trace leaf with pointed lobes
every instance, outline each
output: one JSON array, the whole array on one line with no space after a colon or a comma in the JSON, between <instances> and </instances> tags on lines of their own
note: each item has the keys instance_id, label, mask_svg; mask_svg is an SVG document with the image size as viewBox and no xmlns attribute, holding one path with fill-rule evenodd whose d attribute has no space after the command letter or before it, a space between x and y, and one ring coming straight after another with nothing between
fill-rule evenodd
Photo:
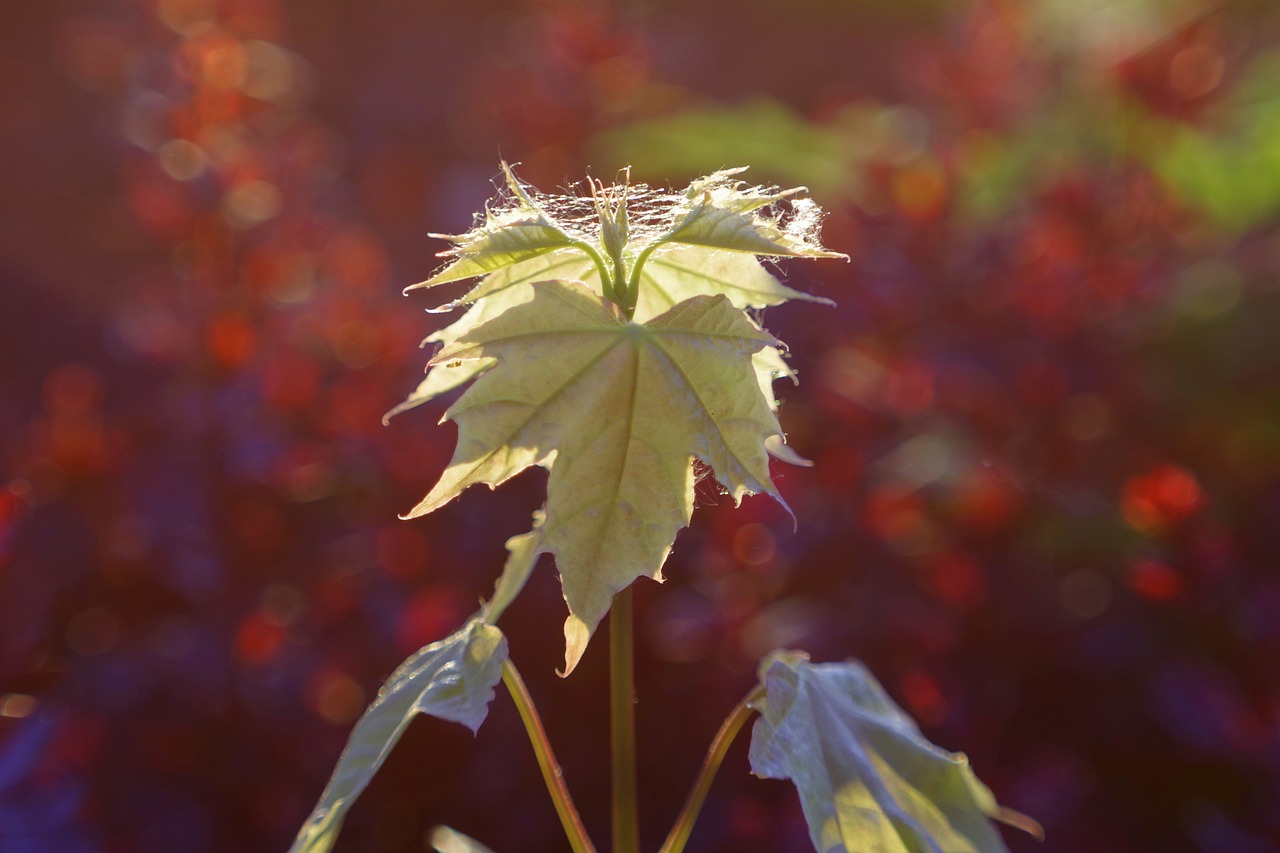
<instances>
[{"instance_id":1,"label":"leaf with pointed lobes","mask_svg":"<svg viewBox=\"0 0 1280 853\"><path fill-rule=\"evenodd\" d=\"M461 235L435 234L429 236L455 243L453 247L438 256L456 258L428 280L409 286L405 292L489 274L501 269L581 243L581 239L555 220L522 186L507 163L503 162L501 167L513 199L504 209L486 210L484 223Z\"/></svg>"},{"instance_id":2,"label":"leaf with pointed lobes","mask_svg":"<svg viewBox=\"0 0 1280 853\"><path fill-rule=\"evenodd\" d=\"M721 171L694 182L684 193L688 203L671 228L656 242L686 244L766 256L780 256L847 259L846 255L825 250L816 239L821 220L819 207L810 199L792 199L806 189L802 187L782 190L776 188L748 187L732 178L742 169ZM788 199L791 208L788 216L767 214L764 210Z\"/></svg>"},{"instance_id":3,"label":"leaf with pointed lobes","mask_svg":"<svg viewBox=\"0 0 1280 853\"><path fill-rule=\"evenodd\" d=\"M372 778L416 714L422 713L463 724L475 732L486 717L507 653L507 642L501 631L478 616L450 637L421 649L402 663L381 688L378 695L357 723L317 805L297 835L289 853L325 853L333 847L345 815Z\"/></svg>"},{"instance_id":4,"label":"leaf with pointed lobes","mask_svg":"<svg viewBox=\"0 0 1280 853\"><path fill-rule=\"evenodd\" d=\"M641 576L658 579L677 532L689 523L693 507L693 459L702 460L737 503L747 493L766 493L783 502L769 475L765 441L781 431L760 387L751 359L754 353L777 342L721 296L690 298L643 325L629 321L616 307L579 283L544 282L533 285L534 298L461 335L432 361L498 359L445 414L460 425L454 456L437 485L405 518L432 512L477 482L494 487L526 468L537 464L550 470L545 523L538 551L554 554L570 613L565 674L571 671L615 594Z\"/></svg>"},{"instance_id":5,"label":"leaf with pointed lobes","mask_svg":"<svg viewBox=\"0 0 1280 853\"><path fill-rule=\"evenodd\" d=\"M464 296L434 311L446 311L464 305L470 306L458 320L427 337L421 344L449 344L467 331L532 298L531 283L553 279L593 280L598 291L598 274L593 263L578 251L559 251L523 261L488 275ZM492 360L473 360L465 362L452 361L428 365L426 376L407 398L384 415L382 421L385 426L392 417L414 408L467 383L492 365Z\"/></svg>"},{"instance_id":6,"label":"leaf with pointed lobes","mask_svg":"<svg viewBox=\"0 0 1280 853\"><path fill-rule=\"evenodd\" d=\"M430 234L430 236L455 242L455 248L440 253L440 257L453 257L453 261L429 279L409 286L406 292L484 275L528 259L572 245L577 240L549 221L536 218L521 217L519 211L488 215L485 224L463 235Z\"/></svg>"},{"instance_id":7,"label":"leaf with pointed lobes","mask_svg":"<svg viewBox=\"0 0 1280 853\"><path fill-rule=\"evenodd\" d=\"M662 247L651 256L641 270L639 298L635 317L642 320L662 312L679 302L699 294L725 294L737 308L766 308L794 299L832 305L830 300L795 290L784 285L750 254L713 250L703 247L673 245Z\"/></svg>"},{"instance_id":8,"label":"leaf with pointed lobes","mask_svg":"<svg viewBox=\"0 0 1280 853\"><path fill-rule=\"evenodd\" d=\"M1007 850L990 819L996 817L1036 833L1035 821L1000 808L989 789L975 777L964 754L947 752L931 744L860 662L811 664L803 652L774 652L760 667L765 696L751 706L762 714L754 726L750 748L751 771L762 778L792 779L799 792L812 843L820 853L860 853L867 850L888 853L997 853Z\"/></svg>"}]
</instances>

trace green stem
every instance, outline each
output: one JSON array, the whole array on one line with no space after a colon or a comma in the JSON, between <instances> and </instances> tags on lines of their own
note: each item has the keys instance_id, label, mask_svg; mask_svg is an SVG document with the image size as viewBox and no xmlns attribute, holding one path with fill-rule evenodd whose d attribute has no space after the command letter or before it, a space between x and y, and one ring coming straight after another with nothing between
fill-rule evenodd
<instances>
[{"instance_id":1,"label":"green stem","mask_svg":"<svg viewBox=\"0 0 1280 853\"><path fill-rule=\"evenodd\" d=\"M627 280L623 260L620 254L611 256L614 263L614 279L618 284L618 288L623 288ZM623 302L622 307L629 320L634 315L634 302L630 305L626 304L626 292L618 293L615 287L615 293Z\"/></svg>"},{"instance_id":2,"label":"green stem","mask_svg":"<svg viewBox=\"0 0 1280 853\"><path fill-rule=\"evenodd\" d=\"M518 709L532 745L546 785L574 853L596 853L570 795L542 723L526 687L513 663L508 659L503 662L502 678Z\"/></svg>"},{"instance_id":3,"label":"green stem","mask_svg":"<svg viewBox=\"0 0 1280 853\"><path fill-rule=\"evenodd\" d=\"M663 242L659 241L646 246L637 256L632 266L629 278L621 295L623 305L629 317L633 316L638 299L640 276L643 266L650 256Z\"/></svg>"},{"instance_id":4,"label":"green stem","mask_svg":"<svg viewBox=\"0 0 1280 853\"><path fill-rule=\"evenodd\" d=\"M764 694L764 687L758 685L732 710L713 739L687 800L668 837L658 853L682 853L716 774L729 748L739 731L754 712L750 705Z\"/></svg>"},{"instance_id":5,"label":"green stem","mask_svg":"<svg viewBox=\"0 0 1280 853\"><path fill-rule=\"evenodd\" d=\"M606 300L616 303L620 301L622 294L617 292L617 288L621 286L621 281L615 284L614 278L609 272L607 264L599 252L589 242L578 240L569 245L580 250L589 256L595 265L601 277L601 286L602 294Z\"/></svg>"},{"instance_id":6,"label":"green stem","mask_svg":"<svg viewBox=\"0 0 1280 853\"><path fill-rule=\"evenodd\" d=\"M639 847L638 824L634 698L633 621L632 589L629 585L615 596L610 613L610 662L612 793L613 801L613 853L637 853Z\"/></svg>"}]
</instances>

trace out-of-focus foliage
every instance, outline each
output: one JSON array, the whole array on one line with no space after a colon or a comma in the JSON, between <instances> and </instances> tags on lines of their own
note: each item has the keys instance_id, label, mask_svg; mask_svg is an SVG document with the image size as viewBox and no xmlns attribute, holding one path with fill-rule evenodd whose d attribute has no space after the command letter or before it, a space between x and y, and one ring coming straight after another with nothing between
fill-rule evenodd
<instances>
[{"instance_id":1,"label":"out-of-focus foliage","mask_svg":"<svg viewBox=\"0 0 1280 853\"><path fill-rule=\"evenodd\" d=\"M775 101L756 101L741 105L718 105L684 110L676 114L645 120L601 134L594 142L593 154L602 161L634 164L650 177L712 172L734 163L751 163L756 170L774 180L833 190L847 189L856 185L861 152L869 145L864 126L858 127L855 110L848 120L816 125Z\"/></svg>"},{"instance_id":2,"label":"out-of-focus foliage","mask_svg":"<svg viewBox=\"0 0 1280 853\"><path fill-rule=\"evenodd\" d=\"M633 179L676 188L705 171L751 162L754 180L806 186L828 212L823 239L853 263L787 266L786 285L838 303L764 311L776 337L807 341L788 361L804 382L778 388L788 445L817 464L774 473L799 527L760 498L733 507L702 486L693 525L675 542L664 587L639 594L642 778L682 778L770 649L804 646L820 661L859 656L934 743L966 751L1001 801L1045 823L1043 845L1007 834L1012 851L1268 851L1280 847L1275 709L1280 695L1280 363L1272 89L1280 33L1271 3L850 2L699 4L503 0L485 4L280 2L276 0L126 0L105 4L15 4L0 32L0 625L0 811L0 848L282 851L310 810L359 714L400 658L453 632L477 606L544 486L533 474L409 524L395 519L448 464L450 431L423 424L447 405L379 424L420 374L424 299L399 296L446 247L426 231L465 232L501 157L544 188L590 173L608 181L634 155ZM381 850L420 850L427 830L443 822L500 850L561 850L562 834L511 706L498 699L479 742L447 723L415 722L347 818L347 832ZM804 819L789 787L746 778L742 752L730 755L688 849L754 852L808 848ZM574 678L535 692L570 779L602 778L606 721L591 711L605 675L589 652ZM555 669L563 644L539 641L564 614L553 572L535 572L502 621L526 673ZM656 839L685 790L659 788L641 818ZM608 808L589 786L573 792L588 822ZM696 692L675 727L647 713ZM1109 25L1138 9L1141 27ZM482 789L491 812L460 794Z\"/></svg>"},{"instance_id":3,"label":"out-of-focus foliage","mask_svg":"<svg viewBox=\"0 0 1280 853\"><path fill-rule=\"evenodd\" d=\"M1256 59L1243 73L1228 102L1222 105L1214 123L1205 128L1181 126L1166 129L1172 137L1165 148L1154 144L1150 153L1154 167L1185 199L1230 234L1273 222L1280 213L1280 96L1280 57L1268 55Z\"/></svg>"}]
</instances>

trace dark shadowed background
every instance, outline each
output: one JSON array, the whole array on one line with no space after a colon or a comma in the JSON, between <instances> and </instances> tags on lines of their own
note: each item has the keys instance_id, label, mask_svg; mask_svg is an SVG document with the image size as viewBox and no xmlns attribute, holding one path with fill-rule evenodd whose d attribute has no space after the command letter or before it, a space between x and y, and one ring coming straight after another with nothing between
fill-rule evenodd
<instances>
[{"instance_id":1,"label":"dark shadowed background","mask_svg":"<svg viewBox=\"0 0 1280 853\"><path fill-rule=\"evenodd\" d=\"M965 752L1002 801L1045 824L1044 844L1008 832L1012 851L1263 853L1280 848L1280 16L1269 2L813 0L724 4L555 0L43 0L0 10L0 850L5 853L283 851L318 795L354 720L401 657L455 629L493 587L508 536L525 531L544 481L539 471L410 523L397 520L436 481L455 440L440 401L381 425L380 417L415 386L427 356L416 345L443 320L423 312L457 293L399 295L438 267L432 231L463 231L491 192L501 158L545 191L631 165L634 179L677 186L712 169L747 164L755 181L806 186L829 211L824 242L853 261L783 263L788 283L839 303L771 308L763 322L790 346L800 385L780 389L789 442L817 466L774 472L800 523L759 497L737 509L708 486L667 567L668 583L638 586L642 821L650 847L664 835L717 723L752 683L754 664L773 647L806 647L817 660L863 658L936 743ZM349 818L339 850L422 851L427 829L444 821L506 853L563 850L564 841L513 707L501 693L478 737L440 721L417 721ZM606 660L599 640L571 679L558 679L564 606L548 563L503 621L591 830L608 838ZM690 851L803 851L809 844L793 790L748 775L743 738L722 769Z\"/></svg>"}]
</instances>

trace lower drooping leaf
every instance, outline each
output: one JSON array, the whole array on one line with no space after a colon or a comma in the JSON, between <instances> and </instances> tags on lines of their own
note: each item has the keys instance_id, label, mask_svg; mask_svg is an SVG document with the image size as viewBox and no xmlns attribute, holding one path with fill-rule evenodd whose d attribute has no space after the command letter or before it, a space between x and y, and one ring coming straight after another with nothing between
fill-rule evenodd
<instances>
[{"instance_id":1,"label":"lower drooping leaf","mask_svg":"<svg viewBox=\"0 0 1280 853\"><path fill-rule=\"evenodd\" d=\"M489 848L473 839L446 826L438 826L431 832L429 843L439 853L493 853Z\"/></svg>"},{"instance_id":2,"label":"lower drooping leaf","mask_svg":"<svg viewBox=\"0 0 1280 853\"><path fill-rule=\"evenodd\" d=\"M324 792L290 848L290 853L324 853L332 848L347 811L367 785L416 714L422 713L463 724L475 732L484 720L507 654L506 639L498 629L477 617L452 636L417 651L392 674L355 727Z\"/></svg>"},{"instance_id":3,"label":"lower drooping leaf","mask_svg":"<svg viewBox=\"0 0 1280 853\"><path fill-rule=\"evenodd\" d=\"M777 652L760 665L765 697L752 706L762 714L754 726L750 750L751 771L764 778L792 779L798 790L813 844L820 853L993 853L1007 850L989 818L999 813L993 794L975 777L964 755L943 751L925 739L914 722L893 702L866 668L856 661L815 665L798 652Z\"/></svg>"},{"instance_id":4,"label":"lower drooping leaf","mask_svg":"<svg viewBox=\"0 0 1280 853\"><path fill-rule=\"evenodd\" d=\"M477 482L495 486L532 464L550 468L545 526L539 550L555 554L570 612L566 672L573 668L586 640L608 609L613 595L641 575L657 579L678 530L688 523L693 507L693 458L703 460L736 502L745 494L764 492L782 501L769 476L765 439L782 434L762 391L751 359L754 353L777 342L753 324L723 296L690 298L643 325L628 321L617 308L580 284L544 281L533 286L534 298L463 334L434 357L433 364L494 358L498 359L447 413L460 427L457 449L441 480L406 518L432 512Z\"/></svg>"}]
</instances>

